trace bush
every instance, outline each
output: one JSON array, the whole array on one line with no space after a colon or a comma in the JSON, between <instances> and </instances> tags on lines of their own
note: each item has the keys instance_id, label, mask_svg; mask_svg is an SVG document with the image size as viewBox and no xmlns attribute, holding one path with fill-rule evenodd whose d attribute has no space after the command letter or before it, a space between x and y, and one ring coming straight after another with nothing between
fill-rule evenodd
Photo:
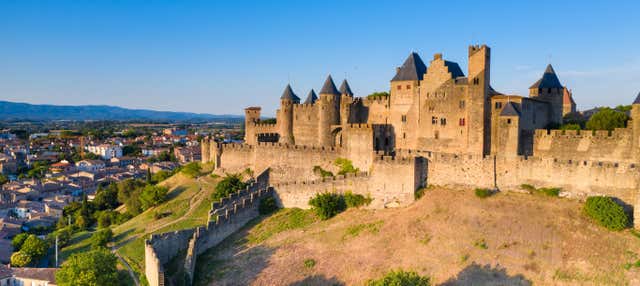
<instances>
[{"instance_id":1,"label":"bush","mask_svg":"<svg viewBox=\"0 0 640 286\"><path fill-rule=\"evenodd\" d=\"M32 262L32 257L20 251L13 253L10 258L11 266L16 267L24 267L28 265Z\"/></svg>"},{"instance_id":2,"label":"bush","mask_svg":"<svg viewBox=\"0 0 640 286\"><path fill-rule=\"evenodd\" d=\"M227 197L233 192L240 190L245 189L247 185L246 183L242 181L242 176L239 174L228 174L216 185L214 193L212 194L212 198L214 201L218 201L223 198Z\"/></svg>"},{"instance_id":3,"label":"bush","mask_svg":"<svg viewBox=\"0 0 640 286\"><path fill-rule=\"evenodd\" d=\"M14 251L19 251L21 248L25 240L28 238L29 234L27 233L21 233L17 235L12 239L12 245L14 249Z\"/></svg>"},{"instance_id":4,"label":"bush","mask_svg":"<svg viewBox=\"0 0 640 286\"><path fill-rule=\"evenodd\" d=\"M520 185L520 188L524 190L526 190L532 192L536 191L536 188L533 186L529 184L524 184Z\"/></svg>"},{"instance_id":5,"label":"bush","mask_svg":"<svg viewBox=\"0 0 640 286\"><path fill-rule=\"evenodd\" d=\"M538 191L537 192L544 194L544 195L558 197L560 193L561 189L559 188L540 188L536 190Z\"/></svg>"},{"instance_id":6,"label":"bush","mask_svg":"<svg viewBox=\"0 0 640 286\"><path fill-rule=\"evenodd\" d=\"M165 201L168 190L168 188L155 185L147 185L143 190L140 196L140 202L143 210L146 210L150 208L158 205Z\"/></svg>"},{"instance_id":7,"label":"bush","mask_svg":"<svg viewBox=\"0 0 640 286\"><path fill-rule=\"evenodd\" d=\"M261 199L259 206L259 214L264 215L272 213L277 210L278 210L278 207L276 201L273 197L270 196L265 198Z\"/></svg>"},{"instance_id":8,"label":"bush","mask_svg":"<svg viewBox=\"0 0 640 286\"><path fill-rule=\"evenodd\" d=\"M606 228L612 230L621 230L625 228L629 225L629 218L622 207L609 197L589 197L585 204L585 211L587 215Z\"/></svg>"},{"instance_id":9,"label":"bush","mask_svg":"<svg viewBox=\"0 0 640 286\"><path fill-rule=\"evenodd\" d=\"M316 261L313 259L306 259L304 262L305 269L306 268L312 268L316 265Z\"/></svg>"},{"instance_id":10,"label":"bush","mask_svg":"<svg viewBox=\"0 0 640 286\"><path fill-rule=\"evenodd\" d=\"M106 247L107 243L111 241L113 237L113 232L108 227L107 229L103 229L96 232L91 236L91 245L93 249L96 249L102 247Z\"/></svg>"},{"instance_id":11,"label":"bush","mask_svg":"<svg viewBox=\"0 0 640 286\"><path fill-rule=\"evenodd\" d=\"M428 277L421 276L415 272L411 271L395 270L397 271L391 271L381 278L377 280L371 280L367 282L368 286L430 286L430 278Z\"/></svg>"},{"instance_id":12,"label":"bush","mask_svg":"<svg viewBox=\"0 0 640 286\"><path fill-rule=\"evenodd\" d=\"M37 237L36 235L30 234L25 240L21 247L20 252L30 256L33 259L37 259L42 257L46 254L48 247L47 243L43 240Z\"/></svg>"},{"instance_id":13,"label":"bush","mask_svg":"<svg viewBox=\"0 0 640 286\"><path fill-rule=\"evenodd\" d=\"M476 188L475 191L475 195L480 198L486 198L492 195L493 193L491 190L483 188Z\"/></svg>"},{"instance_id":14,"label":"bush","mask_svg":"<svg viewBox=\"0 0 640 286\"><path fill-rule=\"evenodd\" d=\"M358 207L370 204L372 200L370 197L365 197L362 195L358 194L354 194L350 191L347 191L343 196L347 208Z\"/></svg>"},{"instance_id":15,"label":"bush","mask_svg":"<svg viewBox=\"0 0 640 286\"><path fill-rule=\"evenodd\" d=\"M325 170L321 167L317 165L313 167L313 172L323 178L329 177L333 177L334 176L332 172Z\"/></svg>"},{"instance_id":16,"label":"bush","mask_svg":"<svg viewBox=\"0 0 640 286\"><path fill-rule=\"evenodd\" d=\"M348 173L356 173L360 170L356 168L355 168L351 160L344 158L338 158L334 161L335 165L339 167L338 175L344 175Z\"/></svg>"},{"instance_id":17,"label":"bush","mask_svg":"<svg viewBox=\"0 0 640 286\"><path fill-rule=\"evenodd\" d=\"M330 218L345 210L346 208L346 204L343 196L338 194L330 193L322 193L317 195L309 201L309 205L311 205L318 216L323 220L325 220Z\"/></svg>"},{"instance_id":18,"label":"bush","mask_svg":"<svg viewBox=\"0 0 640 286\"><path fill-rule=\"evenodd\" d=\"M195 178L199 176L201 173L201 169L202 169L199 163L197 162L192 162L182 167L181 172L182 173L187 176L191 178Z\"/></svg>"}]
</instances>

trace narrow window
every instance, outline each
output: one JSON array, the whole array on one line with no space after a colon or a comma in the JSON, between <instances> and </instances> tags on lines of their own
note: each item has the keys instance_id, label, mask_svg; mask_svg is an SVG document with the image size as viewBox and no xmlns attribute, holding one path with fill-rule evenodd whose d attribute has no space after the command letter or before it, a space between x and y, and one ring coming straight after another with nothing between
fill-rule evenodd
<instances>
[{"instance_id":1,"label":"narrow window","mask_svg":"<svg viewBox=\"0 0 640 286\"><path fill-rule=\"evenodd\" d=\"M446 118L441 118L440 121L441 126L442 125L446 125Z\"/></svg>"},{"instance_id":2,"label":"narrow window","mask_svg":"<svg viewBox=\"0 0 640 286\"><path fill-rule=\"evenodd\" d=\"M462 99L459 103L459 108L462 109L465 107L465 101L463 100Z\"/></svg>"},{"instance_id":3,"label":"narrow window","mask_svg":"<svg viewBox=\"0 0 640 286\"><path fill-rule=\"evenodd\" d=\"M406 123L407 119L406 115L402 115L401 119L403 123Z\"/></svg>"},{"instance_id":4,"label":"narrow window","mask_svg":"<svg viewBox=\"0 0 640 286\"><path fill-rule=\"evenodd\" d=\"M411 89L411 85L406 85L406 89L409 90Z\"/></svg>"},{"instance_id":5,"label":"narrow window","mask_svg":"<svg viewBox=\"0 0 640 286\"><path fill-rule=\"evenodd\" d=\"M437 117L433 116L432 117L432 123L433 125L437 124Z\"/></svg>"},{"instance_id":6,"label":"narrow window","mask_svg":"<svg viewBox=\"0 0 640 286\"><path fill-rule=\"evenodd\" d=\"M502 106L502 102L496 102L495 105L495 109L500 109Z\"/></svg>"},{"instance_id":7,"label":"narrow window","mask_svg":"<svg viewBox=\"0 0 640 286\"><path fill-rule=\"evenodd\" d=\"M399 84L397 87L397 90L401 90L402 88L401 84L400 86Z\"/></svg>"},{"instance_id":8,"label":"narrow window","mask_svg":"<svg viewBox=\"0 0 640 286\"><path fill-rule=\"evenodd\" d=\"M403 133L403 139L406 139L406 133Z\"/></svg>"},{"instance_id":9,"label":"narrow window","mask_svg":"<svg viewBox=\"0 0 640 286\"><path fill-rule=\"evenodd\" d=\"M507 124L511 124L511 119L507 119Z\"/></svg>"},{"instance_id":10,"label":"narrow window","mask_svg":"<svg viewBox=\"0 0 640 286\"><path fill-rule=\"evenodd\" d=\"M435 139L439 139L439 131L436 130L434 133L434 137Z\"/></svg>"}]
</instances>

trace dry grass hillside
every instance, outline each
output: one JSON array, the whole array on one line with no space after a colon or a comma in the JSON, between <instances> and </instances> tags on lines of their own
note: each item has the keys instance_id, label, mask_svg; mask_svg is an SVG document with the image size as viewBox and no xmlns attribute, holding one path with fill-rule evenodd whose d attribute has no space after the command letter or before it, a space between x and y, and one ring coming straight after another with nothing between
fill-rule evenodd
<instances>
[{"instance_id":1,"label":"dry grass hillside","mask_svg":"<svg viewBox=\"0 0 640 286\"><path fill-rule=\"evenodd\" d=\"M198 257L196 285L361 285L369 279L378 277L392 269L402 268L430 276L437 285L640 285L640 267L625 265L640 260L640 239L628 231L612 232L594 224L583 215L581 203L561 198L513 193L501 193L485 199L477 198L472 191L461 191L435 188L426 192L423 198L406 208L379 210L351 209L327 221L318 221L311 212L294 209L284 209L269 217L258 219L217 247Z\"/></svg>"}]
</instances>

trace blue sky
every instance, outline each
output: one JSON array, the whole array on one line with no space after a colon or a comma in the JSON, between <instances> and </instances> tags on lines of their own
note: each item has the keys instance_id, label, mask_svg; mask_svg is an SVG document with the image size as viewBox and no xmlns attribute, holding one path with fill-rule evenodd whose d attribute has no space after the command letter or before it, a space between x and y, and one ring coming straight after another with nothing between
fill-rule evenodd
<instances>
[{"instance_id":1,"label":"blue sky","mask_svg":"<svg viewBox=\"0 0 640 286\"><path fill-rule=\"evenodd\" d=\"M58 1L0 0L0 99L33 103L62 104L104 104L138 108L223 114L241 114L244 106L261 105L265 114L273 114L285 85L290 82L295 92L303 99L311 88L319 90L328 73L340 82L346 75L357 97L387 88L395 70L412 50L418 52L427 64L435 52L442 52L447 60L458 62L466 73L468 45L485 43L492 48L492 87L504 93L527 95L527 88L540 77L546 65L552 63L562 83L572 89L579 109L630 103L640 90L640 1L608 3L604 1L451 1L126 1Z\"/></svg>"}]
</instances>

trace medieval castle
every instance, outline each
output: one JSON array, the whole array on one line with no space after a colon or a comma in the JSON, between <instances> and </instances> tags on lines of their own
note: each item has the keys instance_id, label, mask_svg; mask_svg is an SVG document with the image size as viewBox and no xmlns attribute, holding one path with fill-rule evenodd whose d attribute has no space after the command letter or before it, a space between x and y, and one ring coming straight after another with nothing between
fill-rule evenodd
<instances>
[{"instance_id":1,"label":"medieval castle","mask_svg":"<svg viewBox=\"0 0 640 286\"><path fill-rule=\"evenodd\" d=\"M390 81L390 95L365 98L355 97L346 79L338 89L330 75L318 93L311 90L303 103L288 84L281 97L275 123L261 123L260 107L245 108L245 139L243 144L203 140L202 145L202 162L214 162L217 172L237 172L249 168L257 174L254 185L212 206L211 216L218 218L202 228L153 236L146 244L146 273L151 285L161 285L163 278L163 266L174 256L188 247L185 269L192 274L195 257L258 214L255 199L265 195L274 196L281 206L308 208L308 200L320 192L351 192L372 196L371 208L396 207L412 203L416 189L430 185L458 187L483 187L516 191L522 183L540 187L557 187L562 189L561 196L579 198L597 195L608 195L619 199L634 217L640 218L640 96L632 103L631 118L626 127L610 131L549 130L561 124L565 114L577 111L570 91L562 84L550 64L540 78L529 87L529 97L502 94L490 87L490 47L483 46L469 46L467 75L456 62L444 60L442 54L435 54L427 67L417 53L411 53ZM328 177L319 176L318 169L337 173L336 159L349 159L360 172ZM637 218L634 227L640 228Z\"/></svg>"}]
</instances>

